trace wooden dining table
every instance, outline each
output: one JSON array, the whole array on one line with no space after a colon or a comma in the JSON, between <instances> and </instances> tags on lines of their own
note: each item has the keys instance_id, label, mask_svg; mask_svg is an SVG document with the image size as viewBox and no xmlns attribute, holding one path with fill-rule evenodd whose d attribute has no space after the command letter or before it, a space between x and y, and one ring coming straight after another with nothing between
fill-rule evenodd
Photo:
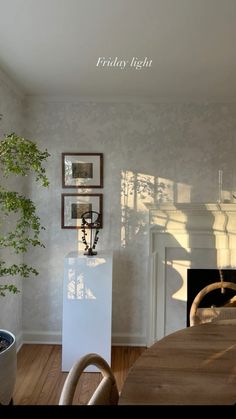
<instances>
[{"instance_id":1,"label":"wooden dining table","mask_svg":"<svg viewBox=\"0 0 236 419\"><path fill-rule=\"evenodd\" d=\"M209 323L182 329L163 338L146 350L138 359L130 371L122 389L119 400L119 405L236 405L236 324L223 323Z\"/></svg>"}]
</instances>

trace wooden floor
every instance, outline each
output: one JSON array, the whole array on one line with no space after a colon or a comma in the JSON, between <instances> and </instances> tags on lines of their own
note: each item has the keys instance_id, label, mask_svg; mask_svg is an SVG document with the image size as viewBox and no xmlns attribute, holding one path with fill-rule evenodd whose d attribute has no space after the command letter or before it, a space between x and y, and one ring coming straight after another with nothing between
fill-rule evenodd
<instances>
[{"instance_id":1,"label":"wooden floor","mask_svg":"<svg viewBox=\"0 0 236 419\"><path fill-rule=\"evenodd\" d=\"M18 361L17 377L14 395L14 405L57 405L59 400L60 395L67 373L61 371L61 345L50 345L24 344L18 354ZM121 389L128 371L137 359L146 348L141 347L112 347L112 369L116 378L119 392ZM97 386L101 379L101 374L97 373L83 373L81 379L78 384L74 400L74 404L87 404L87 402Z\"/></svg>"}]
</instances>

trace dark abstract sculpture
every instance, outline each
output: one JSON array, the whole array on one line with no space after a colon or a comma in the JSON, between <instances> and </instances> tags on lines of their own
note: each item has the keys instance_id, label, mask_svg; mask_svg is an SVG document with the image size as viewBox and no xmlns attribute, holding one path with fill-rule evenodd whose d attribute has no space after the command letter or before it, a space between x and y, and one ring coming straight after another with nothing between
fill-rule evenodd
<instances>
[{"instance_id":1,"label":"dark abstract sculpture","mask_svg":"<svg viewBox=\"0 0 236 419\"><path fill-rule=\"evenodd\" d=\"M82 239L82 241L85 246L85 251L84 255L92 256L98 254L94 250L98 241L98 233L101 226L101 216L98 212L94 211L88 211L84 213L83 213L81 217L82 220L81 225L81 230L83 234ZM89 230L89 245L86 237L87 235Z\"/></svg>"}]
</instances>

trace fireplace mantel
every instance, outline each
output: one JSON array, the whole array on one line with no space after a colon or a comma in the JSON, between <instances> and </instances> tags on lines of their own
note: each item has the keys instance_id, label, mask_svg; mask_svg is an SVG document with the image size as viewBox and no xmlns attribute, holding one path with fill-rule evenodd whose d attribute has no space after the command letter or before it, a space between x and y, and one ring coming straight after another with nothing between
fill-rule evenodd
<instances>
[{"instance_id":1,"label":"fireplace mantel","mask_svg":"<svg viewBox=\"0 0 236 419\"><path fill-rule=\"evenodd\" d=\"M149 306L148 345L177 329L185 327L187 284L187 268L204 269L226 268L231 269L236 268L236 203L188 203L170 204L166 203L150 209L149 218L150 222L149 239Z\"/></svg>"},{"instance_id":2,"label":"fireplace mantel","mask_svg":"<svg viewBox=\"0 0 236 419\"><path fill-rule=\"evenodd\" d=\"M194 231L199 230L212 232L212 230L230 232L236 232L236 204L232 203L210 203L202 204L204 203L194 204L183 203L181 204L163 204L158 207L150 209L150 225L161 231L183 231L181 230Z\"/></svg>"}]
</instances>

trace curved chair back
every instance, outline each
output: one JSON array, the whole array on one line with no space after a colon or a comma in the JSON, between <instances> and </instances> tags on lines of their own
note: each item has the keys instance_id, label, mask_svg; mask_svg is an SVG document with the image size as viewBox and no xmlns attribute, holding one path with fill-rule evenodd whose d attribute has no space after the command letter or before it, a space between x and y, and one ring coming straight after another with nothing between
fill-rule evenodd
<instances>
[{"instance_id":1,"label":"curved chair back","mask_svg":"<svg viewBox=\"0 0 236 419\"><path fill-rule=\"evenodd\" d=\"M111 369L107 362L99 355L94 353L91 353L84 356L77 361L72 367L67 377L63 387L59 402L59 405L72 405L73 399L77 385L79 379L84 369L90 365L95 365L99 369L102 374L103 378L88 403L90 405L117 405L119 397L118 391L115 378Z\"/></svg>"},{"instance_id":2,"label":"curved chair back","mask_svg":"<svg viewBox=\"0 0 236 419\"><path fill-rule=\"evenodd\" d=\"M215 289L226 288L232 289L236 291L236 283L229 282L219 281L206 286L196 295L191 306L190 313L190 326L192 326L203 323L203 322L200 317L197 313L198 309L198 307L204 296ZM206 312L210 310L211 310L211 317L214 317L214 313L215 314L215 318L220 317L222 318L220 319L227 319L227 316L231 317L229 318L235 317L236 319L236 308L226 307L216 307L218 308L208 309L204 309Z\"/></svg>"}]
</instances>

